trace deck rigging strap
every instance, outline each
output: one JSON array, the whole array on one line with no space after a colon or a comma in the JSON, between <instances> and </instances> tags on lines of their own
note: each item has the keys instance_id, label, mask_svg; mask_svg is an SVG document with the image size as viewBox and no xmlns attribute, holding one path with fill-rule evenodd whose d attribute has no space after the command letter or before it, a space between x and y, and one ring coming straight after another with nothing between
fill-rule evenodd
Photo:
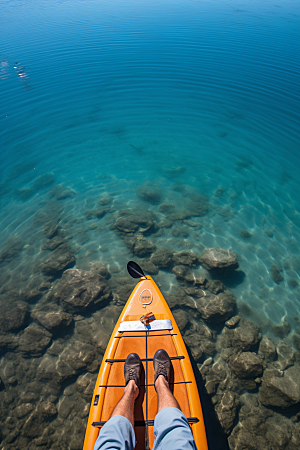
<instances>
[{"instance_id":1,"label":"deck rigging strap","mask_svg":"<svg viewBox=\"0 0 300 450\"><path fill-rule=\"evenodd\" d=\"M123 359L106 359L105 362L108 363L120 362L124 362L127 360ZM186 358L183 356L176 356L174 357L170 357L171 360L180 360ZM146 352L146 358L141 358L141 361L147 361L145 362L152 361L153 361L153 358L148 358L147 355L147 350ZM146 339L147 341L147 336Z\"/></svg>"},{"instance_id":2,"label":"deck rigging strap","mask_svg":"<svg viewBox=\"0 0 300 450\"><path fill-rule=\"evenodd\" d=\"M112 388L119 387L125 388L127 386L125 385L112 385L106 384L108 385L99 385L98 387ZM191 381L180 381L178 382L170 382L169 385L180 384L189 384L193 382ZM154 383L150 384L146 384L142 385L141 383L140 387L153 386L154 386Z\"/></svg>"},{"instance_id":3,"label":"deck rigging strap","mask_svg":"<svg viewBox=\"0 0 300 450\"><path fill-rule=\"evenodd\" d=\"M154 426L154 420L147 420L143 421L135 421L134 425L137 427L142 426L146 426L146 425L150 426ZM187 418L188 423L191 424L191 425L199 422L199 419L196 417L189 417L191 418ZM104 421L100 422L93 422L92 425L94 427L102 427L108 421Z\"/></svg>"}]
</instances>

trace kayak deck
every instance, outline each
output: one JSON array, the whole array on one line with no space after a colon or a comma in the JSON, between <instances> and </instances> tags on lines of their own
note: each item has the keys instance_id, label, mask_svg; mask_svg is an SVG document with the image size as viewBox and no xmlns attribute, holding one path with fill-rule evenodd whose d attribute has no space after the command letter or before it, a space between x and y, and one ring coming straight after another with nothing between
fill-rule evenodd
<instances>
[{"instance_id":1,"label":"kayak deck","mask_svg":"<svg viewBox=\"0 0 300 450\"><path fill-rule=\"evenodd\" d=\"M178 327L166 302L153 280L148 276L140 280L124 308L112 335L102 363L96 384L87 427L84 450L92 450L101 426L109 419L114 408L124 393L124 363L127 355L134 352L138 354L142 361L142 371L140 385L140 393L135 403L135 430L137 442L136 450L145 450L153 447L154 439L153 427L157 409L157 396L154 386L154 377L153 358L156 351L161 348L165 349L171 358L173 369L171 373L170 388L179 404L182 411L189 420L198 450L207 450L206 437L198 391L188 354ZM157 321L152 322L147 326L140 325L139 319L146 312L152 311ZM149 304L150 293L152 299Z\"/></svg>"},{"instance_id":2,"label":"kayak deck","mask_svg":"<svg viewBox=\"0 0 300 450\"><path fill-rule=\"evenodd\" d=\"M101 421L107 421L116 405L123 395L125 385L123 372L124 356L133 352L138 353L142 361L143 366L141 380L140 393L135 405L135 417L136 423L135 430L137 441L137 449L144 449L147 438L147 429L148 427L149 444L152 448L154 440L153 431L153 424L157 409L157 395L154 386L154 370L152 361L154 355L157 350L163 347L172 359L172 363L174 370L174 380L170 385L183 413L189 418L190 413L186 389L184 385L185 382L176 350L172 339L172 335L168 329L167 332L163 331L131 332L122 333L121 337L115 337L120 339L115 356L116 361L110 363L112 366L108 379L106 397L101 417Z\"/></svg>"}]
</instances>

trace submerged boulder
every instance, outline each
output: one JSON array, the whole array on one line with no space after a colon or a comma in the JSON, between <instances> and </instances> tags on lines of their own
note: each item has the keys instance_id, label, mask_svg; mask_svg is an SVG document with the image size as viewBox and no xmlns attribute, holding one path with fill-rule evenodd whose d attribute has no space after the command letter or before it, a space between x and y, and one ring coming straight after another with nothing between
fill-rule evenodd
<instances>
[{"instance_id":1,"label":"submerged boulder","mask_svg":"<svg viewBox=\"0 0 300 450\"><path fill-rule=\"evenodd\" d=\"M199 264L199 261L197 256L191 251L184 251L180 252L176 252L173 256L173 260L175 264L176 265L180 265L195 266Z\"/></svg>"},{"instance_id":2,"label":"submerged boulder","mask_svg":"<svg viewBox=\"0 0 300 450\"><path fill-rule=\"evenodd\" d=\"M254 352L242 352L237 356L230 362L230 366L238 378L255 378L261 376L263 370L263 366L261 361Z\"/></svg>"},{"instance_id":3,"label":"submerged boulder","mask_svg":"<svg viewBox=\"0 0 300 450\"><path fill-rule=\"evenodd\" d=\"M238 321L238 326L233 329L230 329L226 326L223 331L223 339L222 346L228 348L233 347L237 350L248 351L255 350L260 340L261 336L258 327L254 323L247 319L241 318L239 322Z\"/></svg>"},{"instance_id":4,"label":"submerged boulder","mask_svg":"<svg viewBox=\"0 0 300 450\"><path fill-rule=\"evenodd\" d=\"M162 202L163 194L159 187L158 187L154 184L151 182L146 182L141 185L137 187L136 192L137 196L143 200L153 204Z\"/></svg>"},{"instance_id":5,"label":"submerged boulder","mask_svg":"<svg viewBox=\"0 0 300 450\"><path fill-rule=\"evenodd\" d=\"M66 269L73 266L75 262L74 254L68 244L62 244L54 250L49 258L45 262L41 264L41 270L43 274L52 277L60 275Z\"/></svg>"},{"instance_id":6,"label":"submerged boulder","mask_svg":"<svg viewBox=\"0 0 300 450\"><path fill-rule=\"evenodd\" d=\"M4 302L0 303L0 332L5 332L16 331L26 327L29 315L28 307L26 303L21 301L17 302L13 302L9 301L9 298L6 298Z\"/></svg>"},{"instance_id":7,"label":"submerged boulder","mask_svg":"<svg viewBox=\"0 0 300 450\"><path fill-rule=\"evenodd\" d=\"M220 401L217 405L215 410L218 418L223 429L226 434L229 434L233 427L237 412L237 409L239 405L239 398L238 394L232 391L228 390L229 391L225 391Z\"/></svg>"},{"instance_id":8,"label":"submerged boulder","mask_svg":"<svg viewBox=\"0 0 300 450\"><path fill-rule=\"evenodd\" d=\"M197 299L197 308L203 318L209 322L221 323L226 321L234 314L236 306L236 302L234 297L230 291L226 291L226 292L215 295L211 293L207 293L202 297Z\"/></svg>"},{"instance_id":9,"label":"submerged boulder","mask_svg":"<svg viewBox=\"0 0 300 450\"><path fill-rule=\"evenodd\" d=\"M140 257L148 256L155 251L156 247L151 241L144 239L137 239L134 245L133 250L134 254Z\"/></svg>"},{"instance_id":10,"label":"submerged boulder","mask_svg":"<svg viewBox=\"0 0 300 450\"><path fill-rule=\"evenodd\" d=\"M298 364L289 368L283 372L275 369L266 369L262 379L262 384L259 390L259 399L262 404L266 406L277 407L285 409L293 405L300 404L300 368Z\"/></svg>"},{"instance_id":11,"label":"submerged boulder","mask_svg":"<svg viewBox=\"0 0 300 450\"><path fill-rule=\"evenodd\" d=\"M239 266L237 259L237 255L233 252L219 248L215 247L216 248L209 248L204 251L201 256L199 260L201 265L206 269L212 272L220 274L225 273L225 274L234 270L238 268Z\"/></svg>"},{"instance_id":12,"label":"submerged boulder","mask_svg":"<svg viewBox=\"0 0 300 450\"><path fill-rule=\"evenodd\" d=\"M52 334L37 324L33 323L25 329L22 333L20 337L19 344L19 351L25 356L30 356L37 357L42 355L42 354L50 344L52 338Z\"/></svg>"},{"instance_id":13,"label":"submerged boulder","mask_svg":"<svg viewBox=\"0 0 300 450\"><path fill-rule=\"evenodd\" d=\"M173 252L167 248L161 247L156 250L155 253L152 254L151 258L151 262L160 269L164 269L168 268L168 269L172 268L173 264Z\"/></svg>"},{"instance_id":14,"label":"submerged boulder","mask_svg":"<svg viewBox=\"0 0 300 450\"><path fill-rule=\"evenodd\" d=\"M55 312L36 311L31 314L31 316L37 323L41 325L53 334L63 330L67 327L72 323L73 319L72 315L63 311Z\"/></svg>"},{"instance_id":15,"label":"submerged boulder","mask_svg":"<svg viewBox=\"0 0 300 450\"><path fill-rule=\"evenodd\" d=\"M87 271L76 269L69 269L64 272L62 277L54 288L54 298L58 300L65 311L72 313L77 313L89 310L94 309L107 301L111 296L111 292L107 282L97 273L91 271Z\"/></svg>"},{"instance_id":16,"label":"submerged boulder","mask_svg":"<svg viewBox=\"0 0 300 450\"><path fill-rule=\"evenodd\" d=\"M57 410L54 404L49 401L45 401L40 403L35 410L29 417L25 423L24 428L23 426L22 434L28 437L32 438L40 436L43 432L45 428L45 423L51 420L57 414Z\"/></svg>"},{"instance_id":17,"label":"submerged boulder","mask_svg":"<svg viewBox=\"0 0 300 450\"><path fill-rule=\"evenodd\" d=\"M188 266L182 265L175 265L177 266L173 267L172 271L175 275L178 282L187 283L193 283L195 278L191 270Z\"/></svg>"}]
</instances>

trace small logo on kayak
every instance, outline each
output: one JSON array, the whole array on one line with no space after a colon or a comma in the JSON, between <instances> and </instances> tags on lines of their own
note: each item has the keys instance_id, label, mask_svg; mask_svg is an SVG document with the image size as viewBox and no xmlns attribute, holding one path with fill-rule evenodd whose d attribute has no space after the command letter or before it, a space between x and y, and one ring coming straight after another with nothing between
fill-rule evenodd
<instances>
[{"instance_id":1,"label":"small logo on kayak","mask_svg":"<svg viewBox=\"0 0 300 450\"><path fill-rule=\"evenodd\" d=\"M141 293L139 297L140 304L147 305L151 303L153 298L152 295L151 291L148 289L144 289Z\"/></svg>"}]
</instances>

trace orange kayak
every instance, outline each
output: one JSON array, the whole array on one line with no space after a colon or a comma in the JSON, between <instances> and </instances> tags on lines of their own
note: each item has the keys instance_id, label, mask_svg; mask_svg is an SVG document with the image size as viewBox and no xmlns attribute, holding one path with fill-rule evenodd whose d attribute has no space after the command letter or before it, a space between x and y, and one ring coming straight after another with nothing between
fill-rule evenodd
<instances>
[{"instance_id":1,"label":"orange kayak","mask_svg":"<svg viewBox=\"0 0 300 450\"><path fill-rule=\"evenodd\" d=\"M188 419L198 450L207 450L207 440L199 394L189 356L179 329L165 299L151 277L147 275L140 278L125 306L114 329L101 364L92 399L86 432L83 450L93 450L95 442L104 423L109 420L111 413L123 394L125 385L123 372L124 362L128 354L134 352L139 354L143 365L140 393L135 405L135 431L137 442L136 449L141 450L153 447L154 440L153 425L157 409L157 396L154 386L153 356L158 349L162 348L166 350L171 358L174 371L174 379L170 383L170 387L183 412ZM148 314L150 318L149 324L147 318L142 322L140 317Z\"/></svg>"}]
</instances>

